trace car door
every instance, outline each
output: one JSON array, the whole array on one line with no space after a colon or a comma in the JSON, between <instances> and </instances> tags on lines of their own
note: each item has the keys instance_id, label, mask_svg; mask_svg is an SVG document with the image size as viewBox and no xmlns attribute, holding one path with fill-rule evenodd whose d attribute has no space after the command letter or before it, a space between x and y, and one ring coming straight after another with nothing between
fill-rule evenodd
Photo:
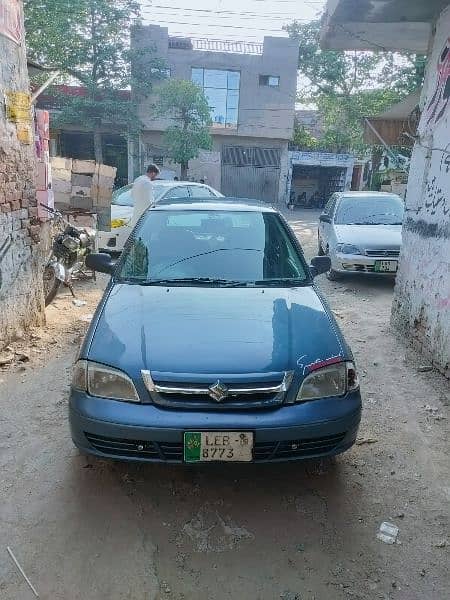
<instances>
[{"instance_id":1,"label":"car door","mask_svg":"<svg viewBox=\"0 0 450 600\"><path fill-rule=\"evenodd\" d=\"M338 198L337 194L333 194L326 205L322 213L319 218L319 226L318 230L319 246L326 254L327 248L330 243L330 237L332 233L332 218L334 214L334 210Z\"/></svg>"}]
</instances>

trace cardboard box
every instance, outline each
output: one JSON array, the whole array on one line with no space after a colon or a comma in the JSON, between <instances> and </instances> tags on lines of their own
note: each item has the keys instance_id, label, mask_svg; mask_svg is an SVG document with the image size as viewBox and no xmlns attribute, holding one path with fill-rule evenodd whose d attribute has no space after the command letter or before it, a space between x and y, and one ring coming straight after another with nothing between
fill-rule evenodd
<instances>
[{"instance_id":1,"label":"cardboard box","mask_svg":"<svg viewBox=\"0 0 450 600\"><path fill-rule=\"evenodd\" d=\"M73 170L72 169L72 159L69 159L61 157L52 157L51 162L54 169L61 169L69 171Z\"/></svg>"},{"instance_id":2,"label":"cardboard box","mask_svg":"<svg viewBox=\"0 0 450 600\"><path fill-rule=\"evenodd\" d=\"M54 191L54 200L56 205L64 205L69 206L70 204L70 200L71 198L70 193L63 193Z\"/></svg>"},{"instance_id":3,"label":"cardboard box","mask_svg":"<svg viewBox=\"0 0 450 600\"><path fill-rule=\"evenodd\" d=\"M76 196L76 197L72 196L70 200L70 205L72 208L86 210L90 210L90 212L93 208L93 202L91 198L89 197Z\"/></svg>"},{"instance_id":4,"label":"cardboard box","mask_svg":"<svg viewBox=\"0 0 450 600\"><path fill-rule=\"evenodd\" d=\"M109 178L115 179L116 175L117 169L116 167L112 167L108 165L102 164L98 164L97 162L96 169L96 173L97 173L101 176L103 176Z\"/></svg>"},{"instance_id":5,"label":"cardboard box","mask_svg":"<svg viewBox=\"0 0 450 600\"><path fill-rule=\"evenodd\" d=\"M71 193L72 197L91 197L91 188L89 187L77 186L72 185L71 189Z\"/></svg>"},{"instance_id":6,"label":"cardboard box","mask_svg":"<svg viewBox=\"0 0 450 600\"><path fill-rule=\"evenodd\" d=\"M70 170L55 168L53 164L54 163L51 164L52 170L52 179L55 180L60 180L64 181L71 182L71 180L72 174Z\"/></svg>"},{"instance_id":7,"label":"cardboard box","mask_svg":"<svg viewBox=\"0 0 450 600\"><path fill-rule=\"evenodd\" d=\"M59 179L53 179L52 186L52 188L55 193L57 192L61 193L70 194L72 189L72 186L70 181L66 181Z\"/></svg>"},{"instance_id":8,"label":"cardboard box","mask_svg":"<svg viewBox=\"0 0 450 600\"><path fill-rule=\"evenodd\" d=\"M96 172L96 165L95 161L89 160L81 161L83 160L73 160L72 169L73 173L79 174L83 174L92 175Z\"/></svg>"},{"instance_id":9,"label":"cardboard box","mask_svg":"<svg viewBox=\"0 0 450 600\"><path fill-rule=\"evenodd\" d=\"M91 188L91 187L93 183L93 177L89 175L84 175L80 174L72 173L71 181L73 186L77 186Z\"/></svg>"}]
</instances>

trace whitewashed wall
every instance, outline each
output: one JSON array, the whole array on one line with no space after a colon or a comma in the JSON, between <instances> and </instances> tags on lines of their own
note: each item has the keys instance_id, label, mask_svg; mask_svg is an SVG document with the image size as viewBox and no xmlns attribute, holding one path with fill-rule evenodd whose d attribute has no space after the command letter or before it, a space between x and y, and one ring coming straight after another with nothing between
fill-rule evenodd
<instances>
[{"instance_id":1,"label":"whitewashed wall","mask_svg":"<svg viewBox=\"0 0 450 600\"><path fill-rule=\"evenodd\" d=\"M413 152L406 201L406 219L403 230L403 243L392 314L393 323L412 340L417 349L424 353L433 364L450 377L450 81L446 91L442 75L446 67L450 75L450 6L441 14L437 24L428 65L422 101L423 112L419 129L419 140ZM448 57L443 65L442 54L448 47Z\"/></svg>"}]
</instances>

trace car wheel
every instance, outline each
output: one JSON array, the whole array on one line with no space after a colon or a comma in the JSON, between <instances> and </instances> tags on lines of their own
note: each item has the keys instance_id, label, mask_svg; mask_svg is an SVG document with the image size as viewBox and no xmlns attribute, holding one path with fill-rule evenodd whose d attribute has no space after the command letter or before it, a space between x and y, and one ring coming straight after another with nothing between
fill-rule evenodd
<instances>
[{"instance_id":1,"label":"car wheel","mask_svg":"<svg viewBox=\"0 0 450 600\"><path fill-rule=\"evenodd\" d=\"M327 279L331 281L339 281L337 280L341 279L341 274L330 268L330 269L326 274ZM329 257L329 248L327 248L327 251L326 253Z\"/></svg>"},{"instance_id":2,"label":"car wheel","mask_svg":"<svg viewBox=\"0 0 450 600\"><path fill-rule=\"evenodd\" d=\"M324 256L325 254L325 253L322 247L321 242L319 236L318 239L318 255L320 256Z\"/></svg>"}]
</instances>

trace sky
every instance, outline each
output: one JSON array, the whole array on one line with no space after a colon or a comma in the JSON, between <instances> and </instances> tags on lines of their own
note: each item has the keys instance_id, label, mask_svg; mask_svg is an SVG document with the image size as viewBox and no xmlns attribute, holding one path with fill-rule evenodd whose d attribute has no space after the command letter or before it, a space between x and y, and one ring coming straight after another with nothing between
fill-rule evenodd
<instances>
[{"instance_id":1,"label":"sky","mask_svg":"<svg viewBox=\"0 0 450 600\"><path fill-rule=\"evenodd\" d=\"M325 4L327 0L188 0L140 0L145 22L168 26L170 35L226 40L253 41L262 41L265 35L287 35L281 30L284 24L297 20L307 22L321 15Z\"/></svg>"}]
</instances>

